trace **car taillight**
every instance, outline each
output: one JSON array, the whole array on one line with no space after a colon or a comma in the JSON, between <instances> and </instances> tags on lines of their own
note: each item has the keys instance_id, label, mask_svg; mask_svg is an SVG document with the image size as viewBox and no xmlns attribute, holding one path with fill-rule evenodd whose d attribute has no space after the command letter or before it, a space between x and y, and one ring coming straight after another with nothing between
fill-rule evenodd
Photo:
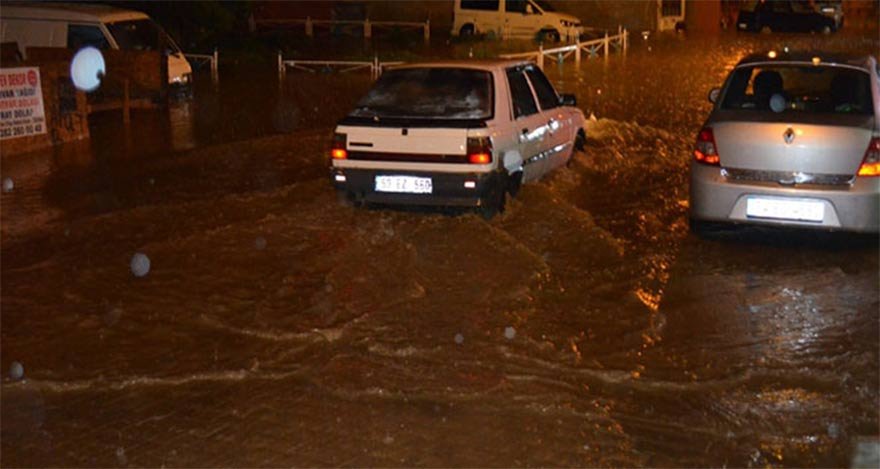
<instances>
[{"instance_id":1,"label":"car taillight","mask_svg":"<svg viewBox=\"0 0 880 469\"><path fill-rule=\"evenodd\" d=\"M489 137L469 137L467 140L467 150L468 162L471 164L487 164L492 162L492 144Z\"/></svg>"},{"instance_id":2,"label":"car taillight","mask_svg":"<svg viewBox=\"0 0 880 469\"><path fill-rule=\"evenodd\" d=\"M694 156L696 161L702 164L720 166L720 158L718 154L713 132L711 128L706 127L700 130L698 134L694 150Z\"/></svg>"},{"instance_id":3,"label":"car taillight","mask_svg":"<svg viewBox=\"0 0 880 469\"><path fill-rule=\"evenodd\" d=\"M348 153L346 148L347 144L347 135L340 133L334 133L333 141L330 154L332 159L340 160L347 159Z\"/></svg>"},{"instance_id":4,"label":"car taillight","mask_svg":"<svg viewBox=\"0 0 880 469\"><path fill-rule=\"evenodd\" d=\"M858 171L858 176L876 177L880 176L880 138L875 137L871 141L866 151L861 165Z\"/></svg>"}]
</instances>

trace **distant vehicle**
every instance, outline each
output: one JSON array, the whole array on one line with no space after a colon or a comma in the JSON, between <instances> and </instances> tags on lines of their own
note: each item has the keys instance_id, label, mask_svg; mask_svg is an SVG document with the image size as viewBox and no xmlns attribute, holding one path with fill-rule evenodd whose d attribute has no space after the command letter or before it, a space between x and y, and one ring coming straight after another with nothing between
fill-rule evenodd
<instances>
[{"instance_id":1,"label":"distant vehicle","mask_svg":"<svg viewBox=\"0 0 880 469\"><path fill-rule=\"evenodd\" d=\"M823 14L833 19L838 30L844 26L844 15L841 2L840 0L836 1L832 0L830 1L821 1L816 3L818 10Z\"/></svg>"},{"instance_id":2,"label":"distant vehicle","mask_svg":"<svg viewBox=\"0 0 880 469\"><path fill-rule=\"evenodd\" d=\"M0 10L0 42L16 42L24 58L28 47L51 47L75 49L90 46L102 49L143 50L157 51L163 46L168 62L168 83L176 87L189 87L191 83L192 69L182 52L162 28L141 12L102 5L79 3L16 3L8 2Z\"/></svg>"},{"instance_id":3,"label":"distant vehicle","mask_svg":"<svg viewBox=\"0 0 880 469\"><path fill-rule=\"evenodd\" d=\"M876 58L864 57L780 53L772 52L745 57L732 71L721 89L713 89L709 97L715 106L698 135L690 168L690 215L692 228L698 232L713 222L783 225L796 227L878 233L880 226L880 83Z\"/></svg>"},{"instance_id":4,"label":"distant vehicle","mask_svg":"<svg viewBox=\"0 0 880 469\"><path fill-rule=\"evenodd\" d=\"M585 31L578 18L566 13L558 12L544 0L454 0L454 17L452 35L466 36L476 34L493 34L498 37L509 38L532 39L539 37L557 43L563 38L576 39Z\"/></svg>"},{"instance_id":5,"label":"distant vehicle","mask_svg":"<svg viewBox=\"0 0 880 469\"><path fill-rule=\"evenodd\" d=\"M506 195L516 196L521 183L537 180L554 169L566 164L585 139L584 115L576 106L574 95L558 95L542 71L532 63L512 60L460 61L406 65L386 71L372 89L337 126L332 147L331 179L340 196L346 201L398 204L460 206L476 207L486 219L504 210Z\"/></svg>"},{"instance_id":6,"label":"distant vehicle","mask_svg":"<svg viewBox=\"0 0 880 469\"><path fill-rule=\"evenodd\" d=\"M737 29L743 31L802 32L811 32L830 33L838 30L839 25L833 16L826 15L819 11L806 0L760 0L751 2L740 10L737 21Z\"/></svg>"}]
</instances>

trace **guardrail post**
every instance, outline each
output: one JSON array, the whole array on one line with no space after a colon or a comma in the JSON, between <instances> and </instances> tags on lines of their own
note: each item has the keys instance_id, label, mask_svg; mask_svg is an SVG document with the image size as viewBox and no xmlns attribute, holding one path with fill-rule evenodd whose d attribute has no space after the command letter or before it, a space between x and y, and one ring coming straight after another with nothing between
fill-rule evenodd
<instances>
[{"instance_id":1,"label":"guardrail post","mask_svg":"<svg viewBox=\"0 0 880 469\"><path fill-rule=\"evenodd\" d=\"M305 24L305 33L307 37L313 37L313 25L310 16L307 16Z\"/></svg>"},{"instance_id":2,"label":"guardrail post","mask_svg":"<svg viewBox=\"0 0 880 469\"><path fill-rule=\"evenodd\" d=\"M576 64L579 65L581 62L581 53L582 53L581 49L581 45L580 38L578 38L576 42L575 57Z\"/></svg>"},{"instance_id":3,"label":"guardrail post","mask_svg":"<svg viewBox=\"0 0 880 469\"><path fill-rule=\"evenodd\" d=\"M364 38L369 40L372 36L372 27L369 18L367 18L364 23Z\"/></svg>"},{"instance_id":4,"label":"guardrail post","mask_svg":"<svg viewBox=\"0 0 880 469\"><path fill-rule=\"evenodd\" d=\"M430 43L430 19L427 19L424 25L424 39L425 43Z\"/></svg>"},{"instance_id":5,"label":"guardrail post","mask_svg":"<svg viewBox=\"0 0 880 469\"><path fill-rule=\"evenodd\" d=\"M215 84L219 79L219 59L218 50L215 46L211 63L211 72L212 80Z\"/></svg>"},{"instance_id":6,"label":"guardrail post","mask_svg":"<svg viewBox=\"0 0 880 469\"><path fill-rule=\"evenodd\" d=\"M278 79L279 85L279 87L282 81L283 81L284 75L284 67L281 50L280 52L280 49L277 54Z\"/></svg>"},{"instance_id":7,"label":"guardrail post","mask_svg":"<svg viewBox=\"0 0 880 469\"><path fill-rule=\"evenodd\" d=\"M623 51L626 52L628 48L628 42L629 44L628 37L629 34L626 28L624 28L623 33Z\"/></svg>"},{"instance_id":8,"label":"guardrail post","mask_svg":"<svg viewBox=\"0 0 880 469\"><path fill-rule=\"evenodd\" d=\"M544 60L543 43L539 45L539 49L537 57L537 64L539 68L543 70L544 66Z\"/></svg>"},{"instance_id":9,"label":"guardrail post","mask_svg":"<svg viewBox=\"0 0 880 469\"><path fill-rule=\"evenodd\" d=\"M607 30L605 33L603 45L604 49L604 54L605 58L608 58L609 50L609 38Z\"/></svg>"}]
</instances>

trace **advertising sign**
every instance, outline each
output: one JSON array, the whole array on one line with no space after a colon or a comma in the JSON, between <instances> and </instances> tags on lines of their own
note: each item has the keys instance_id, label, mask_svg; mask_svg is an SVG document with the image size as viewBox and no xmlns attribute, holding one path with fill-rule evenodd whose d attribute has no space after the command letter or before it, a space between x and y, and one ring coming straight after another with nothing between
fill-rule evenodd
<instances>
[{"instance_id":1,"label":"advertising sign","mask_svg":"<svg viewBox=\"0 0 880 469\"><path fill-rule=\"evenodd\" d=\"M46 133L46 123L40 79L39 67L24 67L20 68L0 68L0 140L42 134Z\"/></svg>"}]
</instances>

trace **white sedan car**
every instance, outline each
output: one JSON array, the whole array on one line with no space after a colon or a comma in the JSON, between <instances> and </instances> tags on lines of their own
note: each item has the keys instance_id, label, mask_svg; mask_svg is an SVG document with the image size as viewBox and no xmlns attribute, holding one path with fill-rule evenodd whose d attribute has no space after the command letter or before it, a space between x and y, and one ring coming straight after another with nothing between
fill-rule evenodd
<instances>
[{"instance_id":1,"label":"white sedan car","mask_svg":"<svg viewBox=\"0 0 880 469\"><path fill-rule=\"evenodd\" d=\"M571 95L559 96L541 70L530 62L493 60L489 61L459 61L405 65L385 72L372 89L337 126L331 152L331 180L341 196L349 201L394 204L465 206L477 207L487 219L504 209L506 194L515 195L521 183L536 180L554 169L567 163L576 148L582 146L585 138L584 117Z\"/></svg>"}]
</instances>

